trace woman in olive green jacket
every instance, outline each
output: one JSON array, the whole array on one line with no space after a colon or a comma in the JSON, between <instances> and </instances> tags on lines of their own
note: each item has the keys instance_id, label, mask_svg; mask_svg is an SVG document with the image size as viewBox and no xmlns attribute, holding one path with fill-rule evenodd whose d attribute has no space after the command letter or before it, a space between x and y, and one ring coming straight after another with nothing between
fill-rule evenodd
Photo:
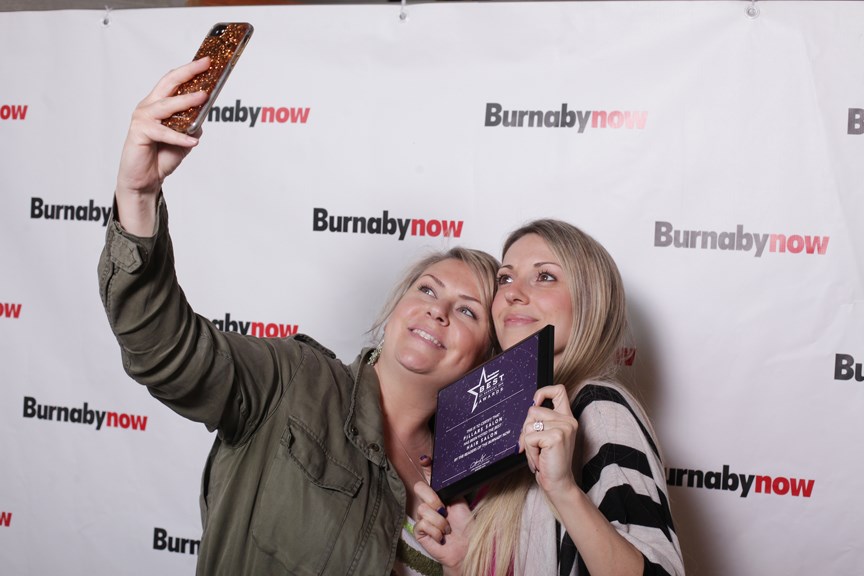
<instances>
[{"instance_id":1,"label":"woman in olive green jacket","mask_svg":"<svg viewBox=\"0 0 864 576\"><path fill-rule=\"evenodd\" d=\"M205 101L203 92L172 97L175 87L207 69L205 58L170 71L135 109L122 153L115 194L115 210L99 265L100 292L128 374L176 412L219 432L204 471L201 501L204 525L197 573L233 575L299 574L364 575L459 573L466 546L462 530L472 514L464 503L445 507L430 490L422 490L425 481L421 459L432 452L429 421L435 410L437 392L491 355L493 343L489 311L498 263L486 253L458 248L420 261L397 288L382 315L383 346L365 350L348 366L310 338L259 339L219 330L192 310L177 282L162 184L200 139L200 132L191 136L163 127L161 120Z\"/></svg>"}]
</instances>

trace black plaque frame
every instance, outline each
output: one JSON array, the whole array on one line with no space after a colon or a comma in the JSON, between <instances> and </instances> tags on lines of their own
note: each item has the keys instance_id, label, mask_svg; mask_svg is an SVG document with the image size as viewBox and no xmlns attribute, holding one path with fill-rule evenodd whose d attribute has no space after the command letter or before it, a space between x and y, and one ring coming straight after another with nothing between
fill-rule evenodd
<instances>
[{"instance_id":1,"label":"black plaque frame","mask_svg":"<svg viewBox=\"0 0 864 576\"><path fill-rule=\"evenodd\" d=\"M448 502L475 489L496 477L526 464L525 454L518 451L518 441L527 411L537 389L552 383L554 347L554 326L548 325L497 356L474 369L458 380L439 391L435 425L431 484L443 501ZM466 403L474 402L471 413L466 417ZM481 452L479 460L473 457L475 452ZM486 404L477 413L478 404ZM496 436L484 444L489 435Z\"/></svg>"}]
</instances>

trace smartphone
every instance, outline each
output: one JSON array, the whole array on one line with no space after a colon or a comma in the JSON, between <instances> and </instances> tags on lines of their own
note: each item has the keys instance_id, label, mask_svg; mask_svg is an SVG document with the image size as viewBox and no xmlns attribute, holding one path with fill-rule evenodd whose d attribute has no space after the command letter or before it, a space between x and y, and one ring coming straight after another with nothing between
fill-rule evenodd
<instances>
[{"instance_id":1,"label":"smartphone","mask_svg":"<svg viewBox=\"0 0 864 576\"><path fill-rule=\"evenodd\" d=\"M195 55L194 61L206 56L211 58L210 68L179 86L174 93L175 96L203 90L209 94L207 101L202 105L179 112L164 120L163 124L179 132L190 134L195 132L201 127L218 95L252 35L254 29L251 24L242 22L217 23L212 27Z\"/></svg>"}]
</instances>

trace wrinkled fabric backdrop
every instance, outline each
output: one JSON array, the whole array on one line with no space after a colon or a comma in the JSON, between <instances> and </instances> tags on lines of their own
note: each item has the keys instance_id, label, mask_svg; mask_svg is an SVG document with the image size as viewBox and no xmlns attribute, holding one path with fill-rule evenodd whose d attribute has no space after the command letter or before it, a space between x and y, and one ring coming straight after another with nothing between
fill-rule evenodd
<instances>
[{"instance_id":1,"label":"wrinkled fabric backdrop","mask_svg":"<svg viewBox=\"0 0 864 576\"><path fill-rule=\"evenodd\" d=\"M860 490L864 463L852 448L864 435L864 255L862 155L864 146L864 5L857 2L758 2L759 15L747 15L751 2L612 2L413 5L387 5L0 13L0 469L0 563L3 574L191 574L201 530L198 502L200 473L214 435L168 411L126 376L98 297L96 272L122 144L132 110L165 72L188 61L214 22L247 20L257 29L206 126L204 139L165 186L181 283L196 310L225 329L268 337L309 333L349 362L369 339L366 332L394 281L406 265L429 250L462 244L499 254L505 234L531 217L565 218L598 238L617 260L628 290L632 336L622 354L622 376L645 402L664 449L672 506L690 575L859 574L864 561L858 522L864 511Z\"/></svg>"}]
</instances>

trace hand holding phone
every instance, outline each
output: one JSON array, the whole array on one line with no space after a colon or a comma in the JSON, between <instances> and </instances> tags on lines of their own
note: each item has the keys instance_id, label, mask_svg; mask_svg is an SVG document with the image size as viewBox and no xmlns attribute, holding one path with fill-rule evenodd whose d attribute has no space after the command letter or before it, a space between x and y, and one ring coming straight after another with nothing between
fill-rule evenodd
<instances>
[{"instance_id":1,"label":"hand holding phone","mask_svg":"<svg viewBox=\"0 0 864 576\"><path fill-rule=\"evenodd\" d=\"M174 96L200 91L204 91L210 95L204 104L179 112L164 120L163 124L181 133L192 134L198 130L206 118L219 93L249 40L254 30L252 24L240 22L220 23L213 26L195 55L193 61L207 56L211 59L209 69L181 85L174 91Z\"/></svg>"}]
</instances>

